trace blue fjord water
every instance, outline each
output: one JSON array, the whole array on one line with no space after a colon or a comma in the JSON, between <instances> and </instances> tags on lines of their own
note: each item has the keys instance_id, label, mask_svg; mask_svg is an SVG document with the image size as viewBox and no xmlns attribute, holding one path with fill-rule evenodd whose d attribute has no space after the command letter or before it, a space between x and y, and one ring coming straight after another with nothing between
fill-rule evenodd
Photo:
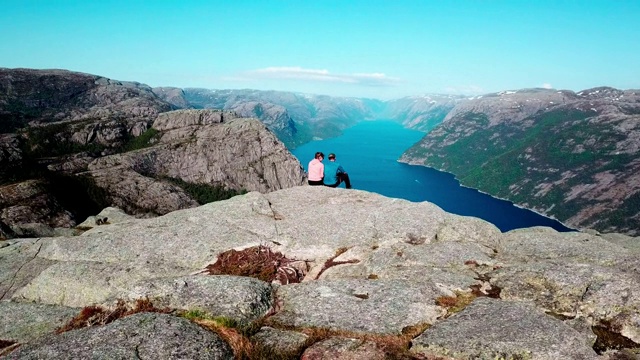
<instances>
[{"instance_id":1,"label":"blue fjord water","mask_svg":"<svg viewBox=\"0 0 640 360\"><path fill-rule=\"evenodd\" d=\"M307 171L308 162L313 158L316 151L322 151L327 155L331 152L336 153L337 159L349 174L353 188L378 193L388 197L401 198L414 202L427 201L434 203L446 211L461 215L478 217L495 224L502 232L518 228L537 226L548 226L560 231L570 230L559 222L531 211L514 206L511 202L495 198L471 188L461 186L452 174L421 166L414 166L396 162L403 152L423 137L424 133L407 129L396 123L389 121L364 121L344 131L343 135L335 138L313 141L296 148L293 152Z\"/></svg>"}]
</instances>

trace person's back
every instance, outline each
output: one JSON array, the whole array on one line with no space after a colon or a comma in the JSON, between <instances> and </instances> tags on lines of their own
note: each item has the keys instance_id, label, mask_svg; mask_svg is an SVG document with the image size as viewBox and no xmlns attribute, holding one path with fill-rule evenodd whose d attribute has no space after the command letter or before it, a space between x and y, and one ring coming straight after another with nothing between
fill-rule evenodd
<instances>
[{"instance_id":1,"label":"person's back","mask_svg":"<svg viewBox=\"0 0 640 360\"><path fill-rule=\"evenodd\" d=\"M324 184L327 185L333 185L339 182L338 177L338 172L341 167L339 163L330 160L324 164Z\"/></svg>"},{"instance_id":2,"label":"person's back","mask_svg":"<svg viewBox=\"0 0 640 360\"><path fill-rule=\"evenodd\" d=\"M324 165L324 179L323 181L325 186L333 187L337 187L343 182L345 182L346 189L350 189L351 187L350 179L347 173L344 169L336 160L336 154L330 153L328 157L329 161Z\"/></svg>"}]
</instances>

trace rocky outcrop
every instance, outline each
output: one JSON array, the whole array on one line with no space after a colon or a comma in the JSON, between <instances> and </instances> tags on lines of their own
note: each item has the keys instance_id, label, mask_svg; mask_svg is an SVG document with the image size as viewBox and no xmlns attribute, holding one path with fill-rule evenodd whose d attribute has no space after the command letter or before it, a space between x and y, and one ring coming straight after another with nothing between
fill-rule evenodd
<instances>
[{"instance_id":1,"label":"rocky outcrop","mask_svg":"<svg viewBox=\"0 0 640 360\"><path fill-rule=\"evenodd\" d=\"M165 178L180 179L189 183L211 184L233 189L266 192L303 184L305 176L299 162L287 150L282 143L257 120L235 118L235 114L210 110L179 110L163 114L154 122L152 129L159 131L155 145L137 151L107 156L97 159L88 165L89 174L95 178L98 186L109 189L112 198L120 198L115 202L119 207L127 204L159 214L182 208L193 206L189 197L177 198L182 194L176 186L155 180ZM157 190L138 191L145 178ZM153 205L141 202L152 201Z\"/></svg>"},{"instance_id":2,"label":"rocky outcrop","mask_svg":"<svg viewBox=\"0 0 640 360\"><path fill-rule=\"evenodd\" d=\"M155 359L204 359L219 360L223 359L232 360L234 357L230 347L215 333L206 330L184 319L163 314L144 313L133 315L101 327L91 327L44 338L32 344L19 348L14 352L9 354L5 359L60 359L101 358L105 359L122 358Z\"/></svg>"},{"instance_id":3,"label":"rocky outcrop","mask_svg":"<svg viewBox=\"0 0 640 360\"><path fill-rule=\"evenodd\" d=\"M192 108L192 105L186 100L184 91L180 88L170 87L156 87L152 89L153 93L163 100L171 104L177 108L184 109Z\"/></svg>"},{"instance_id":4,"label":"rocky outcrop","mask_svg":"<svg viewBox=\"0 0 640 360\"><path fill-rule=\"evenodd\" d=\"M116 206L130 214L141 217L154 216L230 196L243 191L269 191L302 184L305 176L298 162L271 133L255 120L240 120L236 113L216 110L194 110L168 111L176 107L160 99L156 93L167 99L182 96L175 89L159 88L154 91L146 85L112 80L93 75L56 70L0 69L0 165L5 171L0 171L0 238L50 236L60 234L60 228L70 228L108 206Z\"/></svg>"},{"instance_id":5,"label":"rocky outcrop","mask_svg":"<svg viewBox=\"0 0 640 360\"><path fill-rule=\"evenodd\" d=\"M226 200L147 219L132 219L95 227L79 236L31 239L10 242L0 250L0 288L11 304L33 303L72 307L98 305L110 307L118 300L130 303L142 297L175 310L171 315L135 315L109 325L37 339L19 340L28 343L8 356L49 353L52 344L72 344L75 334L88 334L99 352L104 341L115 347L130 343L117 337L113 340L98 340L119 328L120 334L128 334L127 320L138 324L139 318L169 319L187 311L189 318L199 315L198 324L211 324L211 319L244 325L247 340L269 355L269 346L295 357L322 358L322 354L351 354L334 356L382 358L412 345L407 357L436 359L509 358L549 359L556 358L604 359L606 349L640 349L637 293L640 283L638 238L606 237L579 232L560 233L548 228L522 229L506 233L481 220L447 213L429 202L415 203L356 190L302 186L266 193L253 192ZM206 275L207 265L215 262L228 249L249 249L258 245L307 265L302 283L274 283L228 275ZM281 343L274 340L274 332L290 339ZM394 341L405 345L389 346ZM237 267L251 266L240 262Z\"/></svg>"},{"instance_id":6,"label":"rocky outcrop","mask_svg":"<svg viewBox=\"0 0 640 360\"><path fill-rule=\"evenodd\" d=\"M148 86L134 82L121 82L94 75L60 70L7 69L0 67L0 124L2 124L2 133L7 133L29 124L33 126L61 122L82 122L74 125L80 128L88 129L90 136L84 139L83 144L92 140L91 136L101 137L105 139L122 140L125 135L138 125L154 119L157 114L171 109L171 105L157 98Z\"/></svg>"},{"instance_id":7,"label":"rocky outcrop","mask_svg":"<svg viewBox=\"0 0 640 360\"><path fill-rule=\"evenodd\" d=\"M638 236L640 227L640 182L638 176L640 165L638 161L640 132L640 90L623 91L610 88L596 88L577 93L542 89L509 91L481 96L461 103L451 110L443 123L405 153L399 161L430 166L453 173L463 184L512 201L522 206L556 218L571 227Z\"/></svg>"},{"instance_id":8,"label":"rocky outcrop","mask_svg":"<svg viewBox=\"0 0 640 360\"><path fill-rule=\"evenodd\" d=\"M243 117L259 118L269 129L275 133L277 137L287 145L291 146L300 142L298 134L298 128L295 123L291 118L285 107L271 103L254 101L234 103L234 105L228 109Z\"/></svg>"},{"instance_id":9,"label":"rocky outcrop","mask_svg":"<svg viewBox=\"0 0 640 360\"><path fill-rule=\"evenodd\" d=\"M512 302L484 298L476 300L463 311L438 324L427 330L413 341L412 352L428 355L447 356L464 359L537 359L544 360L567 359L598 359L582 334L552 317L546 316L539 310L524 302ZM543 338L532 334L546 334Z\"/></svg>"}]
</instances>

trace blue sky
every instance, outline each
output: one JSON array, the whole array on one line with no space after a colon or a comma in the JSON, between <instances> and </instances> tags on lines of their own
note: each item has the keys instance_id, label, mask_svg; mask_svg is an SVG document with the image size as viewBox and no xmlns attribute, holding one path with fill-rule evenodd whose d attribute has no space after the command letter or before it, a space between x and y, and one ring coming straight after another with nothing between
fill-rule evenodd
<instances>
[{"instance_id":1,"label":"blue sky","mask_svg":"<svg viewBox=\"0 0 640 360\"><path fill-rule=\"evenodd\" d=\"M431 93L460 94L468 95L532 87L549 87L576 91L603 85L624 89L640 88L640 0L447 1L411 0L380 1L372 0L304 0L146 1L0 0L0 67L60 68L100 75L114 79L137 81L155 86L200 87L215 89L246 88L387 99Z\"/></svg>"}]
</instances>

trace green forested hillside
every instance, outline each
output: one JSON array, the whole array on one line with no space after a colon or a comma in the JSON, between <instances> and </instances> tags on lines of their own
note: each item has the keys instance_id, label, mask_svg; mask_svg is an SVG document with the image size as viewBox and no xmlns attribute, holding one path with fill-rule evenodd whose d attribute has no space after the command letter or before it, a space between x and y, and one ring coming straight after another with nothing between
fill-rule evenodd
<instances>
[{"instance_id":1,"label":"green forested hillside","mask_svg":"<svg viewBox=\"0 0 640 360\"><path fill-rule=\"evenodd\" d=\"M625 102L609 99L578 99L536 113L518 120L508 119L496 120L497 108L484 112L464 111L449 119L403 155L402 161L430 166L453 173L463 185L472 187L557 218L571 226L593 228L604 232L617 231L638 234L640 227L640 189L638 147L640 136L640 104L631 96Z\"/></svg>"}]
</instances>

